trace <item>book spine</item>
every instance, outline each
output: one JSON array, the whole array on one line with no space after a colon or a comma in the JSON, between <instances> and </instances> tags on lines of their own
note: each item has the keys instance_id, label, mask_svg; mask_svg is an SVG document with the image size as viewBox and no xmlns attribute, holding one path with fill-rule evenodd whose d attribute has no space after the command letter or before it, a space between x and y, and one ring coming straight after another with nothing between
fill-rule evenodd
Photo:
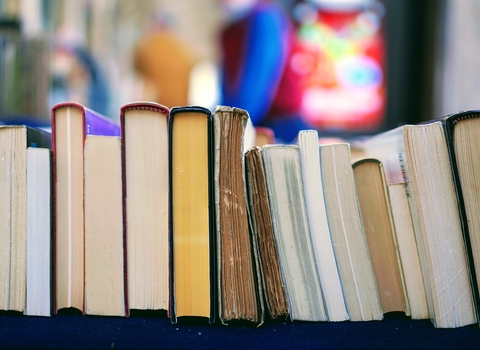
<instances>
[{"instance_id":1,"label":"book spine","mask_svg":"<svg viewBox=\"0 0 480 350\"><path fill-rule=\"evenodd\" d=\"M121 156L122 190L122 206L123 228L123 255L124 263L123 265L124 269L123 273L124 277L124 287L125 309L125 314L127 318L130 314L130 311L128 299L128 271L127 248L127 224L126 201L126 172L125 149L125 116L124 111L125 110L121 109L120 120L121 136Z\"/></svg>"},{"instance_id":2,"label":"book spine","mask_svg":"<svg viewBox=\"0 0 480 350\"><path fill-rule=\"evenodd\" d=\"M210 218L209 219L211 229L210 240L210 267L211 265L210 274L211 297L210 308L210 317L209 321L212 325L215 322L218 315L217 301L219 296L216 286L217 280L217 254L216 225L215 208L214 201L215 197L214 174L215 171L214 166L214 150L213 143L214 145L213 116L208 110L207 118L209 146L208 145L209 180L208 187L209 185L210 203L212 204L209 209Z\"/></svg>"},{"instance_id":3,"label":"book spine","mask_svg":"<svg viewBox=\"0 0 480 350\"><path fill-rule=\"evenodd\" d=\"M52 216L51 220L52 236L52 247L51 251L52 257L51 263L52 261L52 280L51 284L52 292L51 314L53 315L57 314L56 291L57 280L56 277L56 250L56 197L56 165L55 167L56 162L55 123L55 106L51 110L51 165L52 169L51 174L52 174L51 191L51 206Z\"/></svg>"}]
</instances>

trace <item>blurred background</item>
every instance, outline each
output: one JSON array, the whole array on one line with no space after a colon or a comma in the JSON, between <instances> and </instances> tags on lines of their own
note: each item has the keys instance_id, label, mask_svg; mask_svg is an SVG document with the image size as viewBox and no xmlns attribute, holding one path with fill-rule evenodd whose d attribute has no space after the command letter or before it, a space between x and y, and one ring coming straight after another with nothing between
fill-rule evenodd
<instances>
[{"instance_id":1,"label":"blurred background","mask_svg":"<svg viewBox=\"0 0 480 350\"><path fill-rule=\"evenodd\" d=\"M213 109L216 104L225 104L248 109L255 126L273 129L278 141L291 142L299 129L316 128L321 135L346 136L372 134L407 123L418 123L462 110L479 108L480 65L476 55L480 50L480 2L475 0L138 0L0 0L0 123L18 122L48 127L50 122L49 110L56 103L75 100L113 119L118 119L120 106L138 100L156 101L170 107L193 104Z\"/></svg>"}]
</instances>

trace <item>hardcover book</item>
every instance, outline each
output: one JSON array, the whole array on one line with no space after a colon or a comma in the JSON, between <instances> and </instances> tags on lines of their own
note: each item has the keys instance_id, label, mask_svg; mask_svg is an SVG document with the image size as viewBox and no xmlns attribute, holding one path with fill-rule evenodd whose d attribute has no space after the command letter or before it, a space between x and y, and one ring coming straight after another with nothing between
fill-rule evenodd
<instances>
[{"instance_id":1,"label":"hardcover book","mask_svg":"<svg viewBox=\"0 0 480 350\"><path fill-rule=\"evenodd\" d=\"M146 102L135 102L122 106L120 117L122 132L122 157L124 216L123 220L125 226L128 263L128 304L130 309L137 309L168 310L169 290L169 255L168 244L169 222L169 145L168 134L169 108L156 103Z\"/></svg>"},{"instance_id":2,"label":"hardcover book","mask_svg":"<svg viewBox=\"0 0 480 350\"><path fill-rule=\"evenodd\" d=\"M53 275L54 313L63 308L74 308L84 311L84 273L85 259L84 242L85 237L84 226L84 143L87 135L111 136L120 136L120 126L115 122L79 104L72 102L67 102L52 106L52 123L53 182Z\"/></svg>"},{"instance_id":3,"label":"hardcover book","mask_svg":"<svg viewBox=\"0 0 480 350\"><path fill-rule=\"evenodd\" d=\"M480 162L479 153L480 111L476 110L468 110L453 114L444 118L443 120L450 153L451 165L457 190L457 200L463 226L464 239L467 251L467 257L469 262L472 282L472 289L476 304L477 320L480 323L480 298L479 294L480 270L480 224L478 219L480 216L479 206L480 182L479 176Z\"/></svg>"},{"instance_id":4,"label":"hardcover book","mask_svg":"<svg viewBox=\"0 0 480 350\"><path fill-rule=\"evenodd\" d=\"M176 323L179 317L189 316L206 317L213 323L216 315L216 269L213 170L213 153L212 116L210 111L201 106L174 107L170 112L169 134L170 138L170 280L170 304L169 311L172 322Z\"/></svg>"}]
</instances>

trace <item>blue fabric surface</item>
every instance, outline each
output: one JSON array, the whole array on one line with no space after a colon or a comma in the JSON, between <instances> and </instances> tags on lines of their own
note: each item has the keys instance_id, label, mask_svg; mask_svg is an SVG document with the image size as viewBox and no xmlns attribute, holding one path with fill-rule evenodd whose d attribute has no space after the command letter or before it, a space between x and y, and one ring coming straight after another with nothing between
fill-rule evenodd
<instances>
[{"instance_id":1,"label":"blue fabric surface","mask_svg":"<svg viewBox=\"0 0 480 350\"><path fill-rule=\"evenodd\" d=\"M72 314L61 314L50 318L30 317L10 312L0 312L0 345L1 349L14 348L99 348L130 349L134 348L203 349L211 348L230 349L308 348L319 348L418 349L436 349L440 348L473 349L480 347L480 331L477 324L455 329L435 329L429 320L413 321L401 314L386 315L383 321L375 322L310 323L283 321L270 321L259 327L249 324L240 324L227 326L210 325L204 319L180 319L178 324L172 325L164 312L137 312L133 311L130 318L84 316Z\"/></svg>"},{"instance_id":2,"label":"blue fabric surface","mask_svg":"<svg viewBox=\"0 0 480 350\"><path fill-rule=\"evenodd\" d=\"M287 56L289 33L289 21L280 6L268 3L261 3L250 12L247 18L242 18L241 24L233 23L234 26L245 25L245 38L227 38L231 40L238 40L237 44L243 47L244 57L239 61L240 67L236 67L241 73L237 80L224 74L223 79L223 105L240 107L247 110L254 125L258 125L268 112L275 94Z\"/></svg>"}]
</instances>

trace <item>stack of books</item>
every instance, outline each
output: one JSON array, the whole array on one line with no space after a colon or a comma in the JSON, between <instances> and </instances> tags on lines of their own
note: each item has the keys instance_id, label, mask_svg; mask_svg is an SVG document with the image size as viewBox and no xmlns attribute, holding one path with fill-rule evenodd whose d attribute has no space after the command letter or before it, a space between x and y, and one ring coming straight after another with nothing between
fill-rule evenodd
<instances>
[{"instance_id":1,"label":"stack of books","mask_svg":"<svg viewBox=\"0 0 480 350\"><path fill-rule=\"evenodd\" d=\"M65 308L75 308L88 315L128 316L131 310L167 310L173 324L185 317L200 317L224 324L246 321L259 324L275 318L319 322L382 320L384 313L401 312L415 319L430 319L437 328L452 328L477 323L479 311L478 275L480 259L480 176L480 111L467 111L419 125L408 125L360 140L323 144L315 130L300 131L297 144L288 145L269 143L251 147L244 144L249 112L235 107L217 106L214 111L195 106L169 108L150 102L129 103L120 109L120 125L79 104L67 102L52 107L52 134L23 126L0 126L0 151L4 164L0 172L0 261L0 309L21 311L28 315L50 316ZM350 147L355 147L355 157L351 156Z\"/></svg>"}]
</instances>

